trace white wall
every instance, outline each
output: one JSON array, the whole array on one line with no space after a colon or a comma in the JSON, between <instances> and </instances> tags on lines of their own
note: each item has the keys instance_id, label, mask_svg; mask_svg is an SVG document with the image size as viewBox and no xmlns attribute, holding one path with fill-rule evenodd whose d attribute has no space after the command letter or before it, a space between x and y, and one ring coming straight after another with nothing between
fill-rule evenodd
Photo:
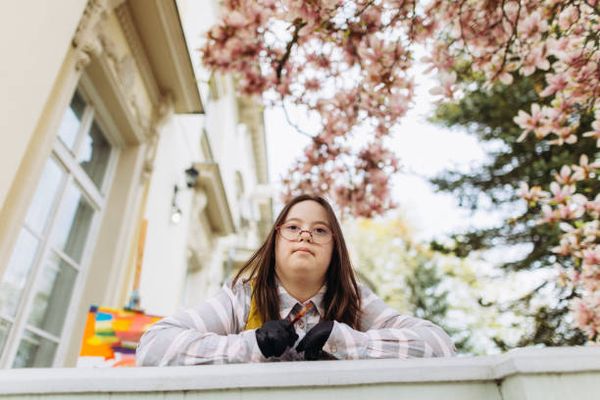
<instances>
[{"instance_id":1,"label":"white wall","mask_svg":"<svg viewBox=\"0 0 600 400\"><path fill-rule=\"evenodd\" d=\"M0 86L2 94L0 98L0 165L2 172L0 176L0 208L4 205L7 195L43 109L47 101L84 9L88 0L62 0L61 2L43 1L3 1L0 7L0 53L2 57L0 64Z\"/></svg>"},{"instance_id":2,"label":"white wall","mask_svg":"<svg viewBox=\"0 0 600 400\"><path fill-rule=\"evenodd\" d=\"M195 161L200 159L199 148L202 117L173 116L161 129L145 215L148 220L148 229L145 243L144 260L140 285L141 307L150 314L165 315L173 313L180 304L187 268L187 237L192 216L190 212L191 190L186 187L184 171ZM179 187L177 203L183 214L180 222L176 224L171 221L171 206L175 184Z\"/></svg>"},{"instance_id":3,"label":"white wall","mask_svg":"<svg viewBox=\"0 0 600 400\"><path fill-rule=\"evenodd\" d=\"M245 150L240 151L237 135L237 115L236 94L229 78L224 80L228 83L224 86L227 91L224 96L216 101L211 101L208 97L208 81L211 75L209 70L202 66L199 50L203 45L205 34L217 20L219 7L215 0L198 2L194 0L177 0L178 5L189 49L195 49L189 52L198 78L201 82L200 89L206 114L206 127L215 159L219 163L234 222L237 223L239 211L235 199L235 171L245 167L240 162Z\"/></svg>"},{"instance_id":4,"label":"white wall","mask_svg":"<svg viewBox=\"0 0 600 400\"><path fill-rule=\"evenodd\" d=\"M256 183L256 174L251 137L247 129L241 128L238 123L237 96L230 78L223 78L221 86L224 90L218 99L210 99L208 88L209 71L201 66L198 49L202 46L204 34L216 20L218 5L216 1L177 0L183 27L205 108L205 115L201 117L177 116L162 127L146 211L148 226L140 291L142 309L149 313L160 315L172 314L179 306L195 304L214 293L224 278L223 268L230 249L244 242L234 235L226 237L213 237L214 233L206 230L208 223L200 212L192 212L192 192L185 188L184 171L194 162L205 161L201 153L200 138L202 130L206 129L214 159L219 166L234 224L238 225L240 210L237 197L236 174L237 170L242 174L247 197L251 194ZM177 184L181 189L178 195L178 205L183 213L181 222L175 226L170 220L173 187ZM199 269L188 274L188 245L191 241L203 258L198 261ZM204 251L207 242L210 247Z\"/></svg>"}]
</instances>

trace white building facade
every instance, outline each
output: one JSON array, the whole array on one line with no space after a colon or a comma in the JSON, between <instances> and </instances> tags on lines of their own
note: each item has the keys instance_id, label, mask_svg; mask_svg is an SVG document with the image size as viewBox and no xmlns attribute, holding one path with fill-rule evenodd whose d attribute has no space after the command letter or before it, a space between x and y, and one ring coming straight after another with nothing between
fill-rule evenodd
<instances>
[{"instance_id":1,"label":"white building facade","mask_svg":"<svg viewBox=\"0 0 600 400\"><path fill-rule=\"evenodd\" d=\"M253 99L239 98L229 77L215 77L203 84L193 41L216 19L216 7L209 2L158 0L63 0L59 2L42 2L34 7L18 1L0 5L0 31L4 63L0 67L1 100L0 161L0 368L70 366L76 363L86 314L91 304L123 308L137 291L140 306L146 313L163 315L202 300L215 290L259 242L272 221L270 199L255 195L267 184L266 148L261 108ZM196 180L186 183L186 172Z\"/></svg>"}]
</instances>

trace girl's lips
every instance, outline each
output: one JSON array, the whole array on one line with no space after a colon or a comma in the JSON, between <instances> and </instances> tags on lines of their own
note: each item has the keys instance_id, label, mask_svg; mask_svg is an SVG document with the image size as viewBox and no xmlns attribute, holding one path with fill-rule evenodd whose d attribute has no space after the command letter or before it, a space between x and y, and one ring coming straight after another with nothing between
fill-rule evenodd
<instances>
[{"instance_id":1,"label":"girl's lips","mask_svg":"<svg viewBox=\"0 0 600 400\"><path fill-rule=\"evenodd\" d=\"M312 251L311 251L307 248L298 248L293 251L294 253L298 252L307 253L312 255L313 254Z\"/></svg>"}]
</instances>

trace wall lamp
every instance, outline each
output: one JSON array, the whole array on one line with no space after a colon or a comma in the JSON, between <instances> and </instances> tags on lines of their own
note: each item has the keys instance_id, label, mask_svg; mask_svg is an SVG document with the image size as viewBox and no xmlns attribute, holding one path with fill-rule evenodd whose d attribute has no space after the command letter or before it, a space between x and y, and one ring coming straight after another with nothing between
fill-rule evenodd
<instances>
[{"instance_id":1,"label":"wall lamp","mask_svg":"<svg viewBox=\"0 0 600 400\"><path fill-rule=\"evenodd\" d=\"M186 184L188 188L192 188L196 186L198 181L199 173L199 172L193 165L186 169L185 172Z\"/></svg>"},{"instance_id":2,"label":"wall lamp","mask_svg":"<svg viewBox=\"0 0 600 400\"><path fill-rule=\"evenodd\" d=\"M170 219L173 224L178 225L182 218L183 213L180 207L179 208L178 194L180 190L179 186L175 185L173 191L172 199L171 204L171 212ZM197 185L199 176L199 172L192 164L189 168L185 170L185 179L187 188L193 188Z\"/></svg>"},{"instance_id":3,"label":"wall lamp","mask_svg":"<svg viewBox=\"0 0 600 400\"><path fill-rule=\"evenodd\" d=\"M170 219L172 223L176 225L177 224L181 221L182 215L182 211L178 204L178 193L180 189L177 185L175 185L171 204L171 212Z\"/></svg>"}]
</instances>

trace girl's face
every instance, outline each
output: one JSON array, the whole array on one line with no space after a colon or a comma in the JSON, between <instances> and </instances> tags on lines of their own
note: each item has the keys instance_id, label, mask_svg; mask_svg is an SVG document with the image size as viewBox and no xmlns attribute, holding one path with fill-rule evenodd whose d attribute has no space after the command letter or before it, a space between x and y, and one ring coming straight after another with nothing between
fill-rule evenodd
<instances>
[{"instance_id":1,"label":"girl's face","mask_svg":"<svg viewBox=\"0 0 600 400\"><path fill-rule=\"evenodd\" d=\"M331 236L332 231L325 208L315 201L311 200L305 200L292 206L277 233L275 249L276 271L278 277L285 286L285 282L303 282L324 284L325 276L331 260L334 240ZM327 238L331 239L327 243L323 243Z\"/></svg>"}]
</instances>

